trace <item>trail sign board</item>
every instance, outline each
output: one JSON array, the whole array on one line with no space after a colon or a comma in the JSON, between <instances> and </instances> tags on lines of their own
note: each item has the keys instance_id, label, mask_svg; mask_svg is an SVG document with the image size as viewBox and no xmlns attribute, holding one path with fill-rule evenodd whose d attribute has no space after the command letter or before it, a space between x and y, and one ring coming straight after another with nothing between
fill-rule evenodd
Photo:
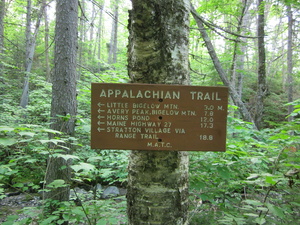
<instances>
[{"instance_id":1,"label":"trail sign board","mask_svg":"<svg viewBox=\"0 0 300 225\"><path fill-rule=\"evenodd\" d=\"M91 122L91 148L97 149L149 150L204 151L226 151L226 130L228 95L228 87L222 87L192 86L168 85L129 84L92 83Z\"/></svg>"}]
</instances>

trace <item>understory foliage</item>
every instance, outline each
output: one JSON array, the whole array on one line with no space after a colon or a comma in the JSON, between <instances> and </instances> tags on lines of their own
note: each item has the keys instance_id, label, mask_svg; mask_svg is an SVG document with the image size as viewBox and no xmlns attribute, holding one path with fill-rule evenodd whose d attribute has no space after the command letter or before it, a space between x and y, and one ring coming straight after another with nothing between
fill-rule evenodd
<instances>
[{"instance_id":1,"label":"understory foliage","mask_svg":"<svg viewBox=\"0 0 300 225\"><path fill-rule=\"evenodd\" d=\"M58 188L68 184L75 193L77 187L85 188L91 197L87 199L87 194L78 193L68 202L63 202L55 213L50 216L41 213L47 202L35 207L28 207L13 215L8 215L5 211L1 212L1 217L7 218L7 222L2 224L13 224L21 213L28 216L15 224L28 224L36 220L41 224L62 223L67 220L71 224L113 224L126 223L126 206L124 197L107 200L101 199L94 189L97 184L108 185L126 186L127 170L127 157L128 151L114 150L91 150L89 145L90 127L89 109L90 99L90 85L83 78L79 85L79 113L77 118L76 137L61 136L55 139L48 139L48 133L60 133L49 128L49 103L44 100L50 98L50 84L43 82L43 87L33 91L32 100L37 103L44 101L45 105L39 104L22 110L10 100L13 96L4 101L12 107L2 104L2 113L0 131L0 198L6 198L5 193L14 192L25 193L30 199L37 195L43 201L43 193L51 188ZM293 103L295 109L292 115L295 119L291 122L273 124L273 128L267 128L260 131L254 130L251 124L234 117L237 109L233 106L229 107L227 135L227 151L223 153L219 152L190 152L190 224L298 224L300 216L300 181L299 177L300 165L299 143L300 121L299 117L300 105L299 99ZM64 155L65 160L73 160L72 166L73 172L72 183L67 184L62 180L57 180L46 187L44 183L45 174L47 169L46 163L47 157L62 157L59 149L49 148L49 142L59 146L71 139L75 149L74 154ZM44 108L42 116L36 116ZM68 114L64 119L68 121ZM60 217L62 211L64 216Z\"/></svg>"},{"instance_id":2,"label":"understory foliage","mask_svg":"<svg viewBox=\"0 0 300 225\"><path fill-rule=\"evenodd\" d=\"M191 199L191 224L284 224L299 224L300 220L300 198L299 194L300 182L300 169L299 136L300 120L298 119L291 123L282 124L275 129L266 129L259 131L253 130L251 124L229 116L228 119L228 128L227 151L224 153L191 153L190 175L191 189L192 194ZM298 103L293 115L299 115L299 110L300 106Z\"/></svg>"}]
</instances>

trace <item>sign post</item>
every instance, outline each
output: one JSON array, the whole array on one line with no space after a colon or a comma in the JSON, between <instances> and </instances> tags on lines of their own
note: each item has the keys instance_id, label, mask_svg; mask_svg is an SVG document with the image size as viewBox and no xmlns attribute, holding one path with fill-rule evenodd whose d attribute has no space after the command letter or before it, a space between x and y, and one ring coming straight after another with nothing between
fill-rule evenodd
<instances>
[{"instance_id":1,"label":"sign post","mask_svg":"<svg viewBox=\"0 0 300 225\"><path fill-rule=\"evenodd\" d=\"M96 149L150 150L183 151L226 151L226 130L228 95L228 87L191 86L169 85L129 84L92 83L91 126L91 148Z\"/></svg>"}]
</instances>

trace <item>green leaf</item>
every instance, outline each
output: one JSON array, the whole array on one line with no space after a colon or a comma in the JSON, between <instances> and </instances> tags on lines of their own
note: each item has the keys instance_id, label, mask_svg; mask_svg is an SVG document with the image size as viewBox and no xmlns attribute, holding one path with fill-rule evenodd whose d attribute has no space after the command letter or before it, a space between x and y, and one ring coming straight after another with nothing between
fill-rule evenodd
<instances>
[{"instance_id":1,"label":"green leaf","mask_svg":"<svg viewBox=\"0 0 300 225\"><path fill-rule=\"evenodd\" d=\"M261 210L259 211L267 212L269 210L265 207L255 207L256 210Z\"/></svg>"},{"instance_id":2,"label":"green leaf","mask_svg":"<svg viewBox=\"0 0 300 225\"><path fill-rule=\"evenodd\" d=\"M16 143L17 143L17 139L11 138L6 138L0 137L0 145L6 146L10 146Z\"/></svg>"},{"instance_id":3,"label":"green leaf","mask_svg":"<svg viewBox=\"0 0 300 225\"><path fill-rule=\"evenodd\" d=\"M13 187L20 188L24 187L24 184L22 183L17 183L13 185Z\"/></svg>"},{"instance_id":4,"label":"green leaf","mask_svg":"<svg viewBox=\"0 0 300 225\"><path fill-rule=\"evenodd\" d=\"M60 179L56 179L58 180L55 180L49 184L48 183L47 187L52 188L56 188L65 187L67 186L64 180Z\"/></svg>"},{"instance_id":5,"label":"green leaf","mask_svg":"<svg viewBox=\"0 0 300 225\"><path fill-rule=\"evenodd\" d=\"M231 175L230 170L229 172L228 168L224 167L218 167L217 170L220 175L224 178L226 179L230 179Z\"/></svg>"},{"instance_id":6,"label":"green leaf","mask_svg":"<svg viewBox=\"0 0 300 225\"><path fill-rule=\"evenodd\" d=\"M91 128L91 125L83 125L82 128L84 131L89 132L90 132Z\"/></svg>"},{"instance_id":7,"label":"green leaf","mask_svg":"<svg viewBox=\"0 0 300 225\"><path fill-rule=\"evenodd\" d=\"M276 184L276 181L273 180L273 177L269 176L266 176L265 179L266 182L273 185Z\"/></svg>"},{"instance_id":8,"label":"green leaf","mask_svg":"<svg viewBox=\"0 0 300 225\"><path fill-rule=\"evenodd\" d=\"M98 220L96 225L106 225L107 223L106 219L102 218L103 219Z\"/></svg>"},{"instance_id":9,"label":"green leaf","mask_svg":"<svg viewBox=\"0 0 300 225\"><path fill-rule=\"evenodd\" d=\"M18 133L22 136L28 136L32 137L36 135L36 133L23 131Z\"/></svg>"},{"instance_id":10,"label":"green leaf","mask_svg":"<svg viewBox=\"0 0 300 225\"><path fill-rule=\"evenodd\" d=\"M262 203L260 201L247 199L248 200L245 200L246 203L251 205L258 206L262 205Z\"/></svg>"},{"instance_id":11,"label":"green leaf","mask_svg":"<svg viewBox=\"0 0 300 225\"><path fill-rule=\"evenodd\" d=\"M246 178L247 180L256 179L260 177L260 175L258 174L250 174L250 176Z\"/></svg>"},{"instance_id":12,"label":"green leaf","mask_svg":"<svg viewBox=\"0 0 300 225\"><path fill-rule=\"evenodd\" d=\"M117 224L118 223L118 219L116 218L110 218L108 220L110 225L111 224Z\"/></svg>"},{"instance_id":13,"label":"green leaf","mask_svg":"<svg viewBox=\"0 0 300 225\"><path fill-rule=\"evenodd\" d=\"M78 159L79 161L80 158L78 156L66 154L67 155L63 154L54 154L55 157L60 157L66 160L66 161L70 159L75 159L73 160Z\"/></svg>"},{"instance_id":14,"label":"green leaf","mask_svg":"<svg viewBox=\"0 0 300 225\"><path fill-rule=\"evenodd\" d=\"M257 218L258 216L258 214L250 213L244 213L244 215L246 215L250 217L254 217Z\"/></svg>"},{"instance_id":15,"label":"green leaf","mask_svg":"<svg viewBox=\"0 0 300 225\"><path fill-rule=\"evenodd\" d=\"M14 131L14 128L6 126L0 126L0 133L2 131L7 132Z\"/></svg>"},{"instance_id":16,"label":"green leaf","mask_svg":"<svg viewBox=\"0 0 300 225\"><path fill-rule=\"evenodd\" d=\"M52 221L59 219L59 216L54 215L52 216L51 216L41 222L40 225L46 225L53 224L50 222L54 222Z\"/></svg>"},{"instance_id":17,"label":"green leaf","mask_svg":"<svg viewBox=\"0 0 300 225\"><path fill-rule=\"evenodd\" d=\"M255 221L256 223L261 225L266 223L266 222L265 218L261 217L259 217L255 219Z\"/></svg>"},{"instance_id":18,"label":"green leaf","mask_svg":"<svg viewBox=\"0 0 300 225\"><path fill-rule=\"evenodd\" d=\"M300 203L296 202L290 202L291 205L294 205L300 207Z\"/></svg>"},{"instance_id":19,"label":"green leaf","mask_svg":"<svg viewBox=\"0 0 300 225\"><path fill-rule=\"evenodd\" d=\"M100 156L97 156L93 157L88 158L88 160L86 161L91 162L98 162L104 158Z\"/></svg>"},{"instance_id":20,"label":"green leaf","mask_svg":"<svg viewBox=\"0 0 300 225\"><path fill-rule=\"evenodd\" d=\"M38 161L38 159L34 158L30 159L28 159L23 163L34 163Z\"/></svg>"},{"instance_id":21,"label":"green leaf","mask_svg":"<svg viewBox=\"0 0 300 225\"><path fill-rule=\"evenodd\" d=\"M19 218L19 216L17 215L9 215L8 217L7 215L7 219L6 222L2 223L2 225L11 225L15 223L13 222Z\"/></svg>"},{"instance_id":22,"label":"green leaf","mask_svg":"<svg viewBox=\"0 0 300 225\"><path fill-rule=\"evenodd\" d=\"M255 163L253 164L257 163L261 163L262 162L261 159L257 158L258 157L254 157L250 159L252 163Z\"/></svg>"},{"instance_id":23,"label":"green leaf","mask_svg":"<svg viewBox=\"0 0 300 225\"><path fill-rule=\"evenodd\" d=\"M64 141L56 139L51 139L49 140L39 140L39 142L41 142L43 144L49 143L53 143L57 145L57 144L62 143L64 143Z\"/></svg>"},{"instance_id":24,"label":"green leaf","mask_svg":"<svg viewBox=\"0 0 300 225\"><path fill-rule=\"evenodd\" d=\"M114 174L114 171L110 168L105 168L107 169L102 169L100 170L101 176L101 177L106 178L110 177L113 172Z\"/></svg>"},{"instance_id":25,"label":"green leaf","mask_svg":"<svg viewBox=\"0 0 300 225\"><path fill-rule=\"evenodd\" d=\"M282 209L272 204L268 203L266 205L272 214L282 219L286 216L285 215Z\"/></svg>"},{"instance_id":26,"label":"green leaf","mask_svg":"<svg viewBox=\"0 0 300 225\"><path fill-rule=\"evenodd\" d=\"M61 132L56 130L50 129L43 129L40 131L56 134L54 133L58 134L61 134Z\"/></svg>"},{"instance_id":27,"label":"green leaf","mask_svg":"<svg viewBox=\"0 0 300 225\"><path fill-rule=\"evenodd\" d=\"M91 164L85 163L80 163L76 165L72 165L71 167L75 172L79 172L80 170L87 171L94 170L95 168L95 166Z\"/></svg>"}]
</instances>

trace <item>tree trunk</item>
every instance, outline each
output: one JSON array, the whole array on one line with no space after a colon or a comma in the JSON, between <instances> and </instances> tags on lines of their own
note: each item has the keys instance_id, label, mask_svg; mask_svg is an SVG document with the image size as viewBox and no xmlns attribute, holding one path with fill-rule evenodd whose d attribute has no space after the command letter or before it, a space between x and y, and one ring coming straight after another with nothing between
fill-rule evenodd
<instances>
[{"instance_id":1,"label":"tree trunk","mask_svg":"<svg viewBox=\"0 0 300 225\"><path fill-rule=\"evenodd\" d=\"M49 27L48 17L47 8L46 6L44 10L45 26L45 35L44 39L45 41L45 58L46 74L46 80L49 82L51 82L50 65L49 58Z\"/></svg>"},{"instance_id":2,"label":"tree trunk","mask_svg":"<svg viewBox=\"0 0 300 225\"><path fill-rule=\"evenodd\" d=\"M32 49L33 43L31 31L31 7L32 9L31 3L32 5L31 0L27 0L26 19L26 31L25 35L26 41L25 63L24 67L25 69L25 74L23 88L22 94L20 102L20 106L24 108L26 108L28 104L29 100L29 74L31 70L32 62L32 58L33 54Z\"/></svg>"},{"instance_id":3,"label":"tree trunk","mask_svg":"<svg viewBox=\"0 0 300 225\"><path fill-rule=\"evenodd\" d=\"M0 74L4 74L2 72L3 66L2 59L3 61L4 45L4 24L5 8L5 0L0 0Z\"/></svg>"},{"instance_id":4,"label":"tree trunk","mask_svg":"<svg viewBox=\"0 0 300 225\"><path fill-rule=\"evenodd\" d=\"M256 104L255 115L254 117L255 123L258 129L262 128L263 124L264 99L266 95L267 88L266 83L266 67L265 40L264 42L265 35L264 28L265 24L264 8L265 10L264 4L265 4L264 0L258 0L258 19L257 30L258 42L257 40L258 46L258 80L257 91Z\"/></svg>"},{"instance_id":5,"label":"tree trunk","mask_svg":"<svg viewBox=\"0 0 300 225\"><path fill-rule=\"evenodd\" d=\"M80 11L80 15L79 20L80 20L79 29L79 37L78 56L78 64L80 65L84 65L85 61L84 52L84 50L86 38L87 33L85 21L85 0L83 0L79 2ZM82 72L81 68L80 66L77 72L77 80L81 80L80 79Z\"/></svg>"},{"instance_id":6,"label":"tree trunk","mask_svg":"<svg viewBox=\"0 0 300 225\"><path fill-rule=\"evenodd\" d=\"M143 83L184 84L189 84L188 42L189 36L189 0L136 0L132 2L133 4L133 9L130 13L129 26L128 69L129 75L133 83ZM187 224L188 204L188 153L179 151L132 151L130 155L127 201L129 224L133 225L152 224L165 224L163 225Z\"/></svg>"},{"instance_id":7,"label":"tree trunk","mask_svg":"<svg viewBox=\"0 0 300 225\"><path fill-rule=\"evenodd\" d=\"M191 11L193 16L196 21L198 27L204 41L209 53L215 67L224 85L228 86L230 95L235 105L239 107L239 111L241 114L244 120L249 121L247 122L252 122L255 129L256 129L253 118L243 102L242 101L238 93L234 87L229 81L227 77L227 75L221 64L213 46L204 26L202 19L197 13L191 4Z\"/></svg>"},{"instance_id":8,"label":"tree trunk","mask_svg":"<svg viewBox=\"0 0 300 225\"><path fill-rule=\"evenodd\" d=\"M119 15L118 10L118 2L116 1L114 5L114 13L112 25L112 28L110 42L108 47L109 52L108 57L108 63L111 64L116 63L117 61L117 43L118 25L118 19Z\"/></svg>"},{"instance_id":9,"label":"tree trunk","mask_svg":"<svg viewBox=\"0 0 300 225\"><path fill-rule=\"evenodd\" d=\"M244 66L244 61L246 49L247 48L245 43L247 39L243 38L237 37L235 42L234 44L234 48L232 64L231 69L231 82L232 84L235 88L240 98L242 99L243 74ZM245 35L245 31L244 26L246 25L246 21L248 21L249 14L248 11L250 4L248 0L242 0L243 6L240 18L239 19L237 30L237 34Z\"/></svg>"},{"instance_id":10,"label":"tree trunk","mask_svg":"<svg viewBox=\"0 0 300 225\"><path fill-rule=\"evenodd\" d=\"M288 97L288 102L292 102L293 100L293 73L292 75L293 69L293 51L292 47L293 41L293 16L291 8L291 4L287 6L288 24L288 40L287 59L287 77ZM293 105L289 105L288 108L288 114L290 115L293 111ZM291 115L289 118L288 116L288 121L292 121L293 119L293 117Z\"/></svg>"},{"instance_id":11,"label":"tree trunk","mask_svg":"<svg viewBox=\"0 0 300 225\"><path fill-rule=\"evenodd\" d=\"M102 43L102 38L103 34L102 36L103 24L103 9L104 5L102 5L104 4L100 5L100 11L98 25L97 38L97 42L95 43L99 43L97 45L98 50L97 48L97 55L99 71L100 71L101 63L100 64L101 57L101 53L102 47L101 49Z\"/></svg>"},{"instance_id":12,"label":"tree trunk","mask_svg":"<svg viewBox=\"0 0 300 225\"><path fill-rule=\"evenodd\" d=\"M24 108L26 108L28 104L29 100L29 79L32 66L33 62L33 58L35 50L36 43L36 39L39 31L40 23L44 10L44 9L46 5L45 0L41 3L41 7L37 18L34 34L32 36L31 27L31 15L32 5L31 0L28 0L27 3L26 25L26 42L25 63L25 76L24 81L23 90L20 102L20 106Z\"/></svg>"},{"instance_id":13,"label":"tree trunk","mask_svg":"<svg viewBox=\"0 0 300 225\"><path fill-rule=\"evenodd\" d=\"M77 44L78 12L78 0L58 0L56 7L55 47L54 64L54 70L52 90L51 117L52 121L50 127L52 129L60 131L69 136L73 136L75 128L75 120L77 108L76 95L76 66ZM59 157L50 157L48 161L48 166L46 176L46 185L58 179L63 179L68 186L71 177L69 165L71 163ZM53 189L46 193L46 198L52 200L65 201L69 199L69 186ZM60 151L70 154L71 152L71 146L66 142L66 146ZM56 150L60 146L55 146ZM49 138L53 138L52 134Z\"/></svg>"}]
</instances>

